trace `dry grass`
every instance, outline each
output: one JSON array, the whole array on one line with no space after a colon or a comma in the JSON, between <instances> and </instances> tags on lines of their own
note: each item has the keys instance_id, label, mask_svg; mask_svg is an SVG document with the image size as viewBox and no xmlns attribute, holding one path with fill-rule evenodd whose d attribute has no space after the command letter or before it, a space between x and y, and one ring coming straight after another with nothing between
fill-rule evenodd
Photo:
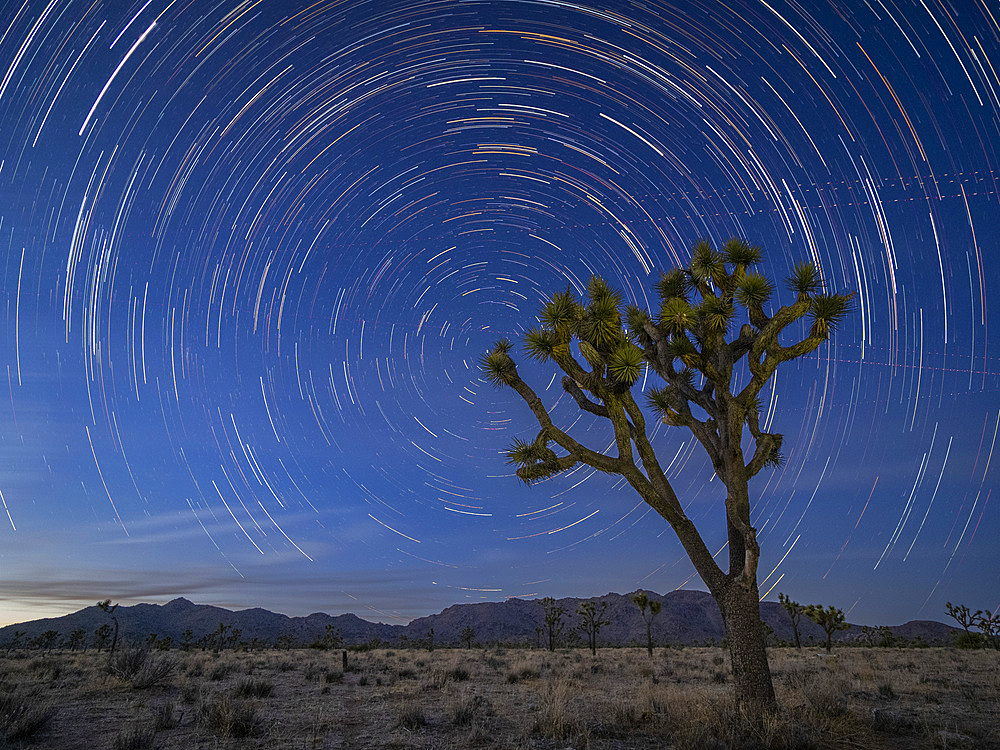
<instances>
[{"instance_id":1,"label":"dry grass","mask_svg":"<svg viewBox=\"0 0 1000 750\"><path fill-rule=\"evenodd\" d=\"M155 655L168 664L151 684L133 679L146 665L123 659L110 672L106 653L53 653L42 657L16 652L0 660L0 748L274 748L616 748L788 748L903 749L1000 747L1000 653L994 651L843 649L830 656L813 650L775 649L769 654L782 713L758 726L746 726L732 701L728 657L716 648L657 649L651 661L642 649L604 649L594 659L586 651L464 650L352 652L346 672L339 653L307 651L214 654L173 652Z\"/></svg>"}]
</instances>

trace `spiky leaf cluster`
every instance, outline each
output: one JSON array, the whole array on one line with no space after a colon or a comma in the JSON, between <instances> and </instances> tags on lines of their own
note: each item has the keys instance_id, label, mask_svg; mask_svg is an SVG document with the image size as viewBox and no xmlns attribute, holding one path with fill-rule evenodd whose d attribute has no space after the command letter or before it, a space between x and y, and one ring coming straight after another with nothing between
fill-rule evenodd
<instances>
[{"instance_id":1,"label":"spiky leaf cluster","mask_svg":"<svg viewBox=\"0 0 1000 750\"><path fill-rule=\"evenodd\" d=\"M671 386L660 388L652 388L646 393L647 404L661 420L671 424L676 415L676 392Z\"/></svg>"},{"instance_id":2,"label":"spiky leaf cluster","mask_svg":"<svg viewBox=\"0 0 1000 750\"><path fill-rule=\"evenodd\" d=\"M619 343L623 337L620 311L621 301L619 294L608 285L606 281L597 276L593 276L588 285L588 293L589 301L580 320L578 332L582 339L598 349L605 349Z\"/></svg>"},{"instance_id":3,"label":"spiky leaf cluster","mask_svg":"<svg viewBox=\"0 0 1000 750\"><path fill-rule=\"evenodd\" d=\"M744 241L738 238L733 238L726 242L723 248L723 254L727 262L737 267L737 269L746 269L760 262L761 258L761 250L759 246L750 246Z\"/></svg>"},{"instance_id":4,"label":"spiky leaf cluster","mask_svg":"<svg viewBox=\"0 0 1000 750\"><path fill-rule=\"evenodd\" d=\"M675 297L681 298L686 300L690 284L690 279L683 269L678 268L662 274L657 285L657 290L661 298L665 301Z\"/></svg>"},{"instance_id":5,"label":"spiky leaf cluster","mask_svg":"<svg viewBox=\"0 0 1000 750\"><path fill-rule=\"evenodd\" d=\"M796 264L791 274L787 277L786 281L790 289L796 292L800 295L812 295L821 288L822 281L818 268L812 263L803 261Z\"/></svg>"},{"instance_id":6,"label":"spiky leaf cluster","mask_svg":"<svg viewBox=\"0 0 1000 750\"><path fill-rule=\"evenodd\" d=\"M830 296L823 295L812 298L810 313L813 321L813 334L821 336L828 336L830 332L835 330L847 315L850 309L850 297L843 295L834 295Z\"/></svg>"},{"instance_id":7,"label":"spiky leaf cluster","mask_svg":"<svg viewBox=\"0 0 1000 750\"><path fill-rule=\"evenodd\" d=\"M511 378L516 372L516 368L508 353L511 346L509 340L500 339L489 352L485 353L480 359L479 368L484 377L496 387L501 387L509 382Z\"/></svg>"},{"instance_id":8,"label":"spiky leaf cluster","mask_svg":"<svg viewBox=\"0 0 1000 750\"><path fill-rule=\"evenodd\" d=\"M631 305L626 308L626 323L631 340L643 347L647 347L652 343L652 339L646 329L646 325L651 324L652 320L648 312L637 307Z\"/></svg>"},{"instance_id":9,"label":"spiky leaf cluster","mask_svg":"<svg viewBox=\"0 0 1000 750\"><path fill-rule=\"evenodd\" d=\"M517 476L528 485L563 472L568 466L561 463L555 452L549 448L542 437L530 443L520 439L515 439L505 452L506 462L517 467L516 472Z\"/></svg>"},{"instance_id":10,"label":"spiky leaf cluster","mask_svg":"<svg viewBox=\"0 0 1000 750\"><path fill-rule=\"evenodd\" d=\"M662 326L667 334L679 334L689 329L695 323L695 315L686 299L679 297L665 298L661 309L660 320Z\"/></svg>"},{"instance_id":11,"label":"spiky leaf cluster","mask_svg":"<svg viewBox=\"0 0 1000 750\"><path fill-rule=\"evenodd\" d=\"M723 297L706 296L697 309L696 314L705 331L714 334L725 334L734 315L734 308L730 301Z\"/></svg>"},{"instance_id":12,"label":"spiky leaf cluster","mask_svg":"<svg viewBox=\"0 0 1000 750\"><path fill-rule=\"evenodd\" d=\"M701 241L694 247L689 267L690 278L699 286L711 283L720 284L727 275L724 256L718 252L706 241Z\"/></svg>"},{"instance_id":13,"label":"spiky leaf cluster","mask_svg":"<svg viewBox=\"0 0 1000 750\"><path fill-rule=\"evenodd\" d=\"M641 349L630 342L625 341L610 354L607 361L609 375L621 386L630 387L637 381L641 374L645 363L644 353Z\"/></svg>"},{"instance_id":14,"label":"spiky leaf cluster","mask_svg":"<svg viewBox=\"0 0 1000 750\"><path fill-rule=\"evenodd\" d=\"M547 328L535 327L525 332L523 347L526 354L532 359L539 361L546 361L553 358L560 340L553 330Z\"/></svg>"},{"instance_id":15,"label":"spiky leaf cluster","mask_svg":"<svg viewBox=\"0 0 1000 750\"><path fill-rule=\"evenodd\" d=\"M582 310L571 290L567 288L565 292L555 294L543 308L540 315L543 325L561 338L568 338L578 325Z\"/></svg>"},{"instance_id":16,"label":"spiky leaf cluster","mask_svg":"<svg viewBox=\"0 0 1000 750\"><path fill-rule=\"evenodd\" d=\"M740 304L749 309L757 309L766 304L773 292L773 286L769 279L760 274L748 273L739 282L736 289L736 298Z\"/></svg>"}]
</instances>

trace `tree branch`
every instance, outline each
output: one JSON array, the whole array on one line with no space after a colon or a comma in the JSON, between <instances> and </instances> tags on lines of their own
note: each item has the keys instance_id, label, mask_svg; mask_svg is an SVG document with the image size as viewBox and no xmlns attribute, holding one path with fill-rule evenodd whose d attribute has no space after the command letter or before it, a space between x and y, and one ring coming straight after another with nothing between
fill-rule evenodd
<instances>
[{"instance_id":1,"label":"tree branch","mask_svg":"<svg viewBox=\"0 0 1000 750\"><path fill-rule=\"evenodd\" d=\"M511 370L505 382L522 397L549 438L569 453L575 456L577 460L601 471L612 473L621 473L624 464L621 460L607 456L590 449L576 441L565 432L554 425L540 398L518 375L515 365L511 361Z\"/></svg>"}]
</instances>

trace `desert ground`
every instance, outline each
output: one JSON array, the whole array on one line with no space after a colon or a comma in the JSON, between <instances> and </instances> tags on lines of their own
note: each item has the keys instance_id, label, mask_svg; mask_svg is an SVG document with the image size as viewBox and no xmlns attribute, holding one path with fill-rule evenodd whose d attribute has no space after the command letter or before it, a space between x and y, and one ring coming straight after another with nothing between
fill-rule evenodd
<instances>
[{"instance_id":1,"label":"desert ground","mask_svg":"<svg viewBox=\"0 0 1000 750\"><path fill-rule=\"evenodd\" d=\"M461 649L351 651L344 671L341 651L157 652L123 646L110 661L107 653L15 651L0 657L0 748L75 748L125 750L188 748L547 748L562 750L649 748L1000 748L1000 652L994 650L841 648L831 654L815 649L774 648L769 655L782 713L763 726L743 727L733 706L727 653L718 647L656 648L651 659L643 648L606 648L593 657L587 650Z\"/></svg>"}]
</instances>

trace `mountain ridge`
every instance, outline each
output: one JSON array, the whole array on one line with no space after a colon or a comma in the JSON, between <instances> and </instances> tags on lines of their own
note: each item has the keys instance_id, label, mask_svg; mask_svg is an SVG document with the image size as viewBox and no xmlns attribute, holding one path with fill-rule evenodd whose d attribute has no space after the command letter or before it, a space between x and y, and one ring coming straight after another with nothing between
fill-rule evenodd
<instances>
[{"instance_id":1,"label":"mountain ridge","mask_svg":"<svg viewBox=\"0 0 1000 750\"><path fill-rule=\"evenodd\" d=\"M265 644L307 645L323 638L331 627L338 632L347 646L377 641L386 646L429 642L431 631L436 645L458 645L464 628L471 628L478 643L536 644L540 641L544 615L541 600L512 598L499 602L482 602L450 605L438 613L418 618L403 626L369 621L350 613L333 616L320 612L293 617L258 607L235 611L178 597L163 604L144 603L116 608L123 641L144 642L152 634L180 643L187 630L195 641L225 627L229 633L240 630L240 640ZM704 591L678 590L662 595L646 590L649 599L662 602L662 613L653 620L652 633L656 645L720 642L725 636L721 615L712 597ZM608 624L601 629L598 642L602 645L646 644L645 624L629 594L608 593L603 596L582 598L566 597L554 601L566 609L564 635L571 643L580 617L575 613L580 602L606 601ZM29 643L47 631L57 630L63 638L75 630L83 630L88 644L93 642L94 631L105 624L113 624L110 616L95 605L64 616L17 623L0 628L0 648L10 644L16 633L22 632L20 643ZM928 643L950 644L957 629L937 621L916 620L887 628L896 638L921 639ZM792 623L780 603L761 601L761 616L779 641L792 641ZM820 627L803 617L799 627L803 642L821 642L825 639ZM851 641L861 635L862 626L853 626L834 635L835 641Z\"/></svg>"}]
</instances>

